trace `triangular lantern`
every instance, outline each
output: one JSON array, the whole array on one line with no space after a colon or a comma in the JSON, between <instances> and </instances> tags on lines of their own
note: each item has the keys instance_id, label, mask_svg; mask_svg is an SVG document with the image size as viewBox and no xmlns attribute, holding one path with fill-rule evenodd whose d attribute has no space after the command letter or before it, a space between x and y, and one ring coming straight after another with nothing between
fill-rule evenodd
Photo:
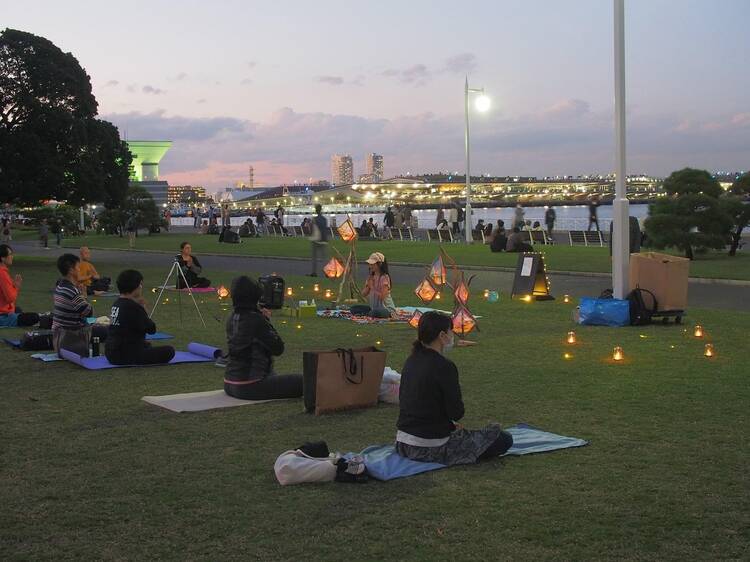
<instances>
[{"instance_id":1,"label":"triangular lantern","mask_svg":"<svg viewBox=\"0 0 750 562\"><path fill-rule=\"evenodd\" d=\"M476 319L464 305L458 304L452 315L452 328L454 333L460 336L464 336L477 328L477 323Z\"/></svg>"},{"instance_id":2,"label":"triangular lantern","mask_svg":"<svg viewBox=\"0 0 750 562\"><path fill-rule=\"evenodd\" d=\"M424 278L420 283L415 290L415 294L425 303L429 303L433 301L439 292L432 283L429 278Z\"/></svg>"},{"instance_id":3,"label":"triangular lantern","mask_svg":"<svg viewBox=\"0 0 750 562\"><path fill-rule=\"evenodd\" d=\"M331 279L339 278L344 274L345 268L341 261L335 257L332 257L326 265L324 266L323 271L326 276Z\"/></svg>"},{"instance_id":4,"label":"triangular lantern","mask_svg":"<svg viewBox=\"0 0 750 562\"><path fill-rule=\"evenodd\" d=\"M408 322L411 327L415 329L417 329L419 325L420 320L422 316L422 312L419 309L415 310Z\"/></svg>"},{"instance_id":5,"label":"triangular lantern","mask_svg":"<svg viewBox=\"0 0 750 562\"><path fill-rule=\"evenodd\" d=\"M447 271L442 258L442 255L437 256L431 266L428 276L430 280L435 286L439 287L444 285L447 281Z\"/></svg>"},{"instance_id":6,"label":"triangular lantern","mask_svg":"<svg viewBox=\"0 0 750 562\"><path fill-rule=\"evenodd\" d=\"M459 281L454 290L454 296L457 302L462 304L466 304L469 298L470 294L469 287L464 278L463 273L460 276Z\"/></svg>"},{"instance_id":7,"label":"triangular lantern","mask_svg":"<svg viewBox=\"0 0 750 562\"><path fill-rule=\"evenodd\" d=\"M337 230L343 241L348 243L353 241L357 239L357 233L353 223L348 217L347 220L343 224L339 226Z\"/></svg>"}]
</instances>

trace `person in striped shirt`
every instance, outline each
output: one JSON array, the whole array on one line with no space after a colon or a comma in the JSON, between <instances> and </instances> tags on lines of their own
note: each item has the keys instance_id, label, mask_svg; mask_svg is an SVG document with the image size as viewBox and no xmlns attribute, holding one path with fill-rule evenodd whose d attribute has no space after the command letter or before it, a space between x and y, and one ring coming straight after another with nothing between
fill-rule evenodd
<instances>
[{"instance_id":1,"label":"person in striped shirt","mask_svg":"<svg viewBox=\"0 0 750 562\"><path fill-rule=\"evenodd\" d=\"M62 277L58 282L54 291L54 308L52 328L53 334L53 349L59 353L60 349L65 349L83 356L88 356L89 342L91 335L91 327L87 325L85 319L93 313L92 307L87 301L85 288L82 292L79 282L80 272L79 268L80 262L79 257L73 254L67 253L60 256L57 261L57 267Z\"/></svg>"}]
</instances>

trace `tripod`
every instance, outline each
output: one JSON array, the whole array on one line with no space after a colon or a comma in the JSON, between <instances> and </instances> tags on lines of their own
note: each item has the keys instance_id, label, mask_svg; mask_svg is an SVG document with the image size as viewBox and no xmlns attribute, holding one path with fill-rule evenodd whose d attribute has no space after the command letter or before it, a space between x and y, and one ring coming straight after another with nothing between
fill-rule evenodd
<instances>
[{"instance_id":1,"label":"tripod","mask_svg":"<svg viewBox=\"0 0 750 562\"><path fill-rule=\"evenodd\" d=\"M192 300L199 317L204 327L206 327L202 314L196 301L193 293L178 260L175 258L171 268L163 283L153 308L148 318L152 318L170 278L175 274L175 287L179 287L179 278L181 277L187 290ZM181 290L177 289L178 299L178 306L180 317L180 323L182 323Z\"/></svg>"}]
</instances>

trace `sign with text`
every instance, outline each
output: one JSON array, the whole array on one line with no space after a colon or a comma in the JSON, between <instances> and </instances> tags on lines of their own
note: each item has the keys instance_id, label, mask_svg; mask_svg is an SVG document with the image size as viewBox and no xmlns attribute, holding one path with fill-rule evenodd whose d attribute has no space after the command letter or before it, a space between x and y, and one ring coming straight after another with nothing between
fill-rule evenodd
<instances>
[{"instance_id":1,"label":"sign with text","mask_svg":"<svg viewBox=\"0 0 750 562\"><path fill-rule=\"evenodd\" d=\"M511 297L529 297L539 300L552 300L555 298L550 295L549 288L543 255L540 253L520 253L518 259Z\"/></svg>"}]
</instances>

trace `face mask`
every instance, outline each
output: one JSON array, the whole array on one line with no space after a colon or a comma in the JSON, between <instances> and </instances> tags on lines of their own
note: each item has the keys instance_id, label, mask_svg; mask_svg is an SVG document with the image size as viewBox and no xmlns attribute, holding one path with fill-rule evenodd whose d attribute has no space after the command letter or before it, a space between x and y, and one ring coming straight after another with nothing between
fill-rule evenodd
<instances>
[{"instance_id":1,"label":"face mask","mask_svg":"<svg viewBox=\"0 0 750 562\"><path fill-rule=\"evenodd\" d=\"M456 337L451 334L451 339L449 343L445 343L443 347L443 352L444 354L449 352L453 349L455 342L455 338Z\"/></svg>"}]
</instances>

